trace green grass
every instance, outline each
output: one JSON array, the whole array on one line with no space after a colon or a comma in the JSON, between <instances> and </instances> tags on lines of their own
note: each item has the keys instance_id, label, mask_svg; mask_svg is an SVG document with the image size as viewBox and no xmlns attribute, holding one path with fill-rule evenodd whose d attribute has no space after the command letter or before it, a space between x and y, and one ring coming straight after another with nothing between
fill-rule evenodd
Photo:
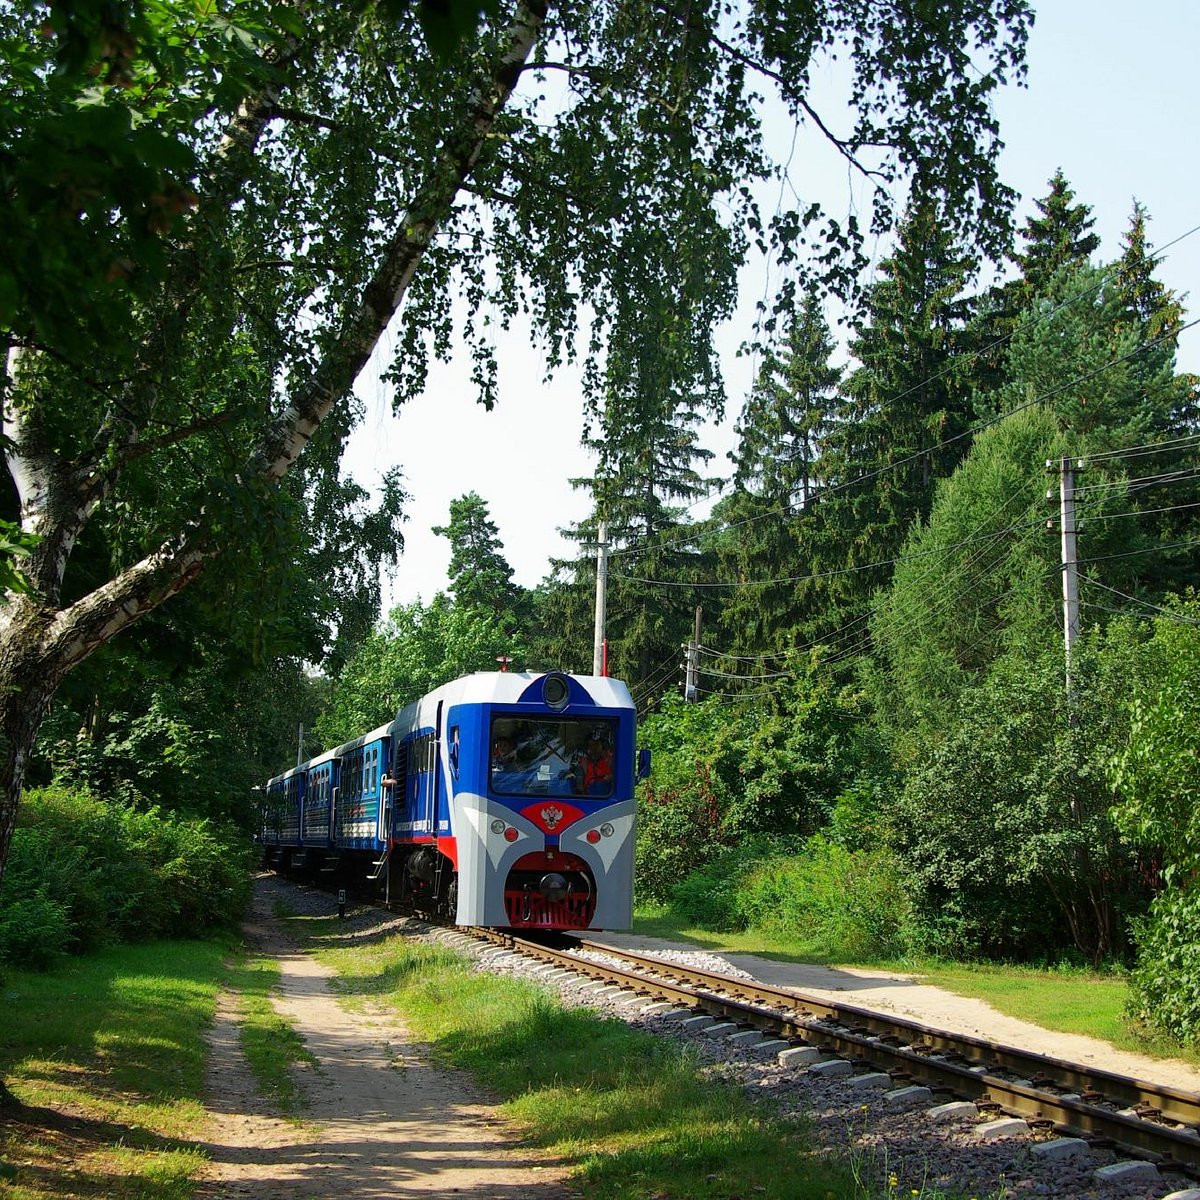
<instances>
[{"instance_id":1,"label":"green grass","mask_svg":"<svg viewBox=\"0 0 1200 1200\"><path fill-rule=\"evenodd\" d=\"M24 1107L3 1117L0 1158L6 1166L4 1197L14 1200L67 1196L111 1197L117 1200L186 1200L204 1157L190 1139L203 1119L204 1030L212 1020L227 947L211 942L160 942L118 947L75 960L47 975L8 970L0 987L5 1016L0 1035L0 1072Z\"/></svg>"},{"instance_id":2,"label":"green grass","mask_svg":"<svg viewBox=\"0 0 1200 1200\"><path fill-rule=\"evenodd\" d=\"M1160 1057L1174 1057L1200 1067L1200 1050L1186 1048L1164 1037L1151 1035L1125 1017L1128 987L1120 971L1099 972L1073 968L1046 970L1014 965L985 963L965 964L932 959L906 962L836 963L905 972L958 995L987 1001L1001 1013L1051 1030L1099 1038L1122 1050ZM697 929L662 907L638 909L633 930L641 935L689 942L713 952L752 954L773 960L832 964L835 960L813 953L805 941L754 931L728 933Z\"/></svg>"},{"instance_id":3,"label":"green grass","mask_svg":"<svg viewBox=\"0 0 1200 1200\"><path fill-rule=\"evenodd\" d=\"M741 1090L704 1071L683 1046L577 1008L566 1007L529 982L475 972L469 961L452 951L395 937L352 949L322 948L318 956L339 972L337 985L350 1005L383 1001L401 1014L416 1038L429 1044L441 1064L468 1071L503 1105L501 1110L550 1161L565 1166L586 1200L729 1200L762 1196L768 1200L846 1200L892 1194L886 1184L874 1192L855 1180L859 1165L814 1154L803 1124L776 1119L766 1105L754 1105ZM307 923L318 944L332 922Z\"/></svg>"},{"instance_id":4,"label":"green grass","mask_svg":"<svg viewBox=\"0 0 1200 1200\"><path fill-rule=\"evenodd\" d=\"M280 965L272 959L256 958L237 964L231 969L227 985L239 993L240 1001L240 1040L244 1056L263 1095L271 1099L278 1110L287 1115L295 1115L308 1101L292 1070L298 1064L316 1066L316 1059L306 1049L300 1036L284 1017L276 1013L270 998L279 985Z\"/></svg>"}]
</instances>

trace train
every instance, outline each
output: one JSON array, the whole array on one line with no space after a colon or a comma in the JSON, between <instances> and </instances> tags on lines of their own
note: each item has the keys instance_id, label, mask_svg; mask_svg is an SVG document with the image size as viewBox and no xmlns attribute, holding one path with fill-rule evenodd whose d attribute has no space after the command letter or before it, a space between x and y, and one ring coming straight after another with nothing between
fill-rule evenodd
<instances>
[{"instance_id":1,"label":"train","mask_svg":"<svg viewBox=\"0 0 1200 1200\"><path fill-rule=\"evenodd\" d=\"M269 779L262 790L258 835L266 868L374 886L391 903L461 925L526 930L627 930L632 925L636 781L649 773L649 752L636 749L636 710L626 684L606 676L500 671L474 673L443 685L400 710L394 720Z\"/></svg>"}]
</instances>

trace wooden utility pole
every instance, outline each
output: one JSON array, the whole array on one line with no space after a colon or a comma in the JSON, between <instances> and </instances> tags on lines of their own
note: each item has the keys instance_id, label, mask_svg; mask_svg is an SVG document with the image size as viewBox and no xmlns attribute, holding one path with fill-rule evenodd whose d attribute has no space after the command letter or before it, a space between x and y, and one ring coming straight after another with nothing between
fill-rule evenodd
<instances>
[{"instance_id":1,"label":"wooden utility pole","mask_svg":"<svg viewBox=\"0 0 1200 1200\"><path fill-rule=\"evenodd\" d=\"M1074 488L1074 465L1069 457L1062 457L1058 463L1062 576L1064 642L1065 648L1065 680L1068 697L1074 697L1074 683L1073 672L1075 647L1080 631L1077 547L1077 537ZM1052 470L1055 464L1048 462L1047 467Z\"/></svg>"},{"instance_id":2,"label":"wooden utility pole","mask_svg":"<svg viewBox=\"0 0 1200 1200\"><path fill-rule=\"evenodd\" d=\"M606 522L601 520L598 527L597 568L593 655L593 675L599 676L607 674L607 666L605 650L606 632L606 605L607 557Z\"/></svg>"}]
</instances>

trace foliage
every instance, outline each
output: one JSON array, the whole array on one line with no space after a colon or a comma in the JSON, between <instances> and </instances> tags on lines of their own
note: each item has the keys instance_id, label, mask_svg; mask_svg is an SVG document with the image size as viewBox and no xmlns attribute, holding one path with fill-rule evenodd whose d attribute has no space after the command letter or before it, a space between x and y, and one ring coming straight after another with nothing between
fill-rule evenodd
<instances>
[{"instance_id":1,"label":"foliage","mask_svg":"<svg viewBox=\"0 0 1200 1200\"><path fill-rule=\"evenodd\" d=\"M145 810L99 801L86 791L59 787L30 791L14 838L10 866L0 889L0 961L24 965L45 965L64 950L77 952L110 942L197 935L238 922L247 897L251 845L233 830L202 819L176 817L157 809ZM33 933L41 928L45 940L34 944Z\"/></svg>"},{"instance_id":2,"label":"foliage","mask_svg":"<svg viewBox=\"0 0 1200 1200\"><path fill-rule=\"evenodd\" d=\"M880 668L873 681L880 721L893 732L893 743L903 761L918 747L947 734L962 691L984 680L996 659L1012 646L1052 643L1057 636L1061 596L1057 547L1045 528L1045 461L1066 452L1052 416L1039 408L1013 415L979 434L963 465L939 487L927 522L912 526L888 590L877 598L871 626Z\"/></svg>"},{"instance_id":3,"label":"foliage","mask_svg":"<svg viewBox=\"0 0 1200 1200\"><path fill-rule=\"evenodd\" d=\"M667 900L671 887L695 868L710 860L730 839L722 821L737 791L745 734L742 723L730 720L729 710L713 699L692 705L673 695L665 697L658 711L647 718L639 729L639 746L651 750L652 778L638 787L639 812L635 872L635 887L639 902Z\"/></svg>"},{"instance_id":4,"label":"foliage","mask_svg":"<svg viewBox=\"0 0 1200 1200\"><path fill-rule=\"evenodd\" d=\"M752 835L807 836L827 827L844 795L856 789L868 789L885 781L890 774L886 748L869 722L870 712L861 690L839 684L822 656L815 652L800 660L792 659L785 663L795 674L774 696L772 704L750 709L740 784L725 814L725 824L732 837Z\"/></svg>"},{"instance_id":5,"label":"foliage","mask_svg":"<svg viewBox=\"0 0 1200 1200\"><path fill-rule=\"evenodd\" d=\"M731 847L753 846L758 838L801 838L826 826L844 796L866 796L888 774L883 752L861 720L861 696L836 688L814 660L773 706L752 702L739 707L711 697L692 704L670 695L639 729L639 743L652 751L653 777L641 788L635 875L639 901L665 901L682 878L719 855L724 863ZM851 801L845 799L842 808L843 818ZM870 805L862 804L857 813L861 816Z\"/></svg>"},{"instance_id":6,"label":"foliage","mask_svg":"<svg viewBox=\"0 0 1200 1200\"><path fill-rule=\"evenodd\" d=\"M801 943L805 953L846 962L901 957L913 949L909 899L905 889L902 863L885 848L849 850L818 834L796 848L775 842L747 843L725 852L677 884L670 892L670 909L701 928L723 931L751 930Z\"/></svg>"},{"instance_id":7,"label":"foliage","mask_svg":"<svg viewBox=\"0 0 1200 1200\"><path fill-rule=\"evenodd\" d=\"M1079 663L1083 682L1073 704L1064 694L1058 656L1014 655L999 662L984 681L960 694L942 740L912 767L894 812L890 840L907 869L918 921L927 949L953 956L989 955L1021 961L1053 959L1064 945L1095 963L1123 954L1127 916L1142 904L1136 858L1121 843L1112 822L1104 762L1123 735L1119 697L1131 674L1127 646L1095 647L1091 663Z\"/></svg>"},{"instance_id":8,"label":"foliage","mask_svg":"<svg viewBox=\"0 0 1200 1200\"><path fill-rule=\"evenodd\" d=\"M514 619L521 605L519 591L512 579L512 568L504 557L497 527L490 518L487 505L477 493L471 492L450 502L449 525L433 528L432 533L449 538L452 549L448 573L451 583L450 590L457 605L465 609L490 610L495 616Z\"/></svg>"},{"instance_id":9,"label":"foliage","mask_svg":"<svg viewBox=\"0 0 1200 1200\"><path fill-rule=\"evenodd\" d=\"M1147 664L1140 688L1129 697L1132 716L1127 743L1112 757L1111 776L1119 798L1114 816L1123 832L1138 844L1161 856L1163 889L1135 929L1137 964L1132 976L1131 1008L1142 1018L1183 1040L1200 1043L1200 852L1200 602L1194 593L1169 601L1169 612L1154 620L1154 635L1146 650Z\"/></svg>"},{"instance_id":10,"label":"foliage","mask_svg":"<svg viewBox=\"0 0 1200 1200\"><path fill-rule=\"evenodd\" d=\"M1146 916L1133 924L1138 957L1130 979L1129 1013L1136 1018L1163 1031L1183 1044L1200 1045L1200 918L1200 888L1193 882L1186 886L1167 889L1154 899Z\"/></svg>"},{"instance_id":11,"label":"foliage","mask_svg":"<svg viewBox=\"0 0 1200 1200\"><path fill-rule=\"evenodd\" d=\"M31 772L35 783L83 784L94 794L143 808L156 806L186 816L239 823L249 832L252 816L250 790L271 775L295 752L297 725L310 729L319 710L323 687L297 660L277 659L260 667L237 659L224 642L204 642L180 620L167 627L152 618L128 640L94 656L62 690L39 738L39 755ZM180 671L172 660L178 655L192 664Z\"/></svg>"},{"instance_id":12,"label":"foliage","mask_svg":"<svg viewBox=\"0 0 1200 1200\"><path fill-rule=\"evenodd\" d=\"M720 608L721 633L731 652L751 654L769 645L781 650L792 643L795 583L788 577L802 554L805 510L817 500L829 469L821 454L833 426L841 368L832 365L834 341L817 296L809 293L795 312L788 314L781 346L765 356L736 427L740 442L731 457L735 468L732 493L717 504L712 517L719 575L746 584L733 589Z\"/></svg>"},{"instance_id":13,"label":"foliage","mask_svg":"<svg viewBox=\"0 0 1200 1200\"><path fill-rule=\"evenodd\" d=\"M497 670L497 656L507 653L517 670L525 668L526 644L522 632L513 630L509 614L457 604L440 592L427 607L419 602L394 608L387 621L364 641L335 684L327 707L319 718L314 732L324 746L335 746L391 720L400 709L439 685L471 672Z\"/></svg>"}]
</instances>

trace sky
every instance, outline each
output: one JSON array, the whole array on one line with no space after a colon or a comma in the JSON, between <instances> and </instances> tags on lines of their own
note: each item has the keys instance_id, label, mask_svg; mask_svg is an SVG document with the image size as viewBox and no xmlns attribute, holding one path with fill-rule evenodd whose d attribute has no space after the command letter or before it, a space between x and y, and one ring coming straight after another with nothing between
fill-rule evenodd
<instances>
[{"instance_id":1,"label":"sky","mask_svg":"<svg viewBox=\"0 0 1200 1200\"><path fill-rule=\"evenodd\" d=\"M1091 206L1102 258L1116 258L1135 198L1150 212L1149 238L1164 254L1157 276L1185 299L1189 318L1200 316L1200 231L1200 173L1197 132L1200 92L1195 49L1200 45L1200 5L1193 0L1044 0L1029 39L1027 88L1008 87L995 101L1003 141L1000 176L1019 193L1018 226L1046 193L1051 176L1061 167L1078 200ZM558 531L588 516L587 495L570 487L568 479L591 474L592 462L580 444L583 405L576 374L566 369L547 384L527 332L516 330L498 347L501 370L498 404L488 413L474 400L466 351L447 364L432 363L427 390L392 414L390 392L368 368L356 387L367 412L347 451L347 468L364 487L373 488L386 468L400 465L409 497L402 531L406 547L394 576L384 582L384 609L432 597L448 587L449 542L430 531L448 521L450 500L474 490L485 500L518 585L534 587L549 573L552 558L573 558L575 550ZM763 288L762 279L747 278L738 315L718 336L728 396L726 420L708 428L704 441L716 454L711 471L728 475L725 455L733 446L732 427L753 379L754 362L735 353L748 332L751 301ZM1199 325L1181 337L1179 367L1200 373ZM385 357L390 348L386 335L379 352Z\"/></svg>"}]
</instances>

